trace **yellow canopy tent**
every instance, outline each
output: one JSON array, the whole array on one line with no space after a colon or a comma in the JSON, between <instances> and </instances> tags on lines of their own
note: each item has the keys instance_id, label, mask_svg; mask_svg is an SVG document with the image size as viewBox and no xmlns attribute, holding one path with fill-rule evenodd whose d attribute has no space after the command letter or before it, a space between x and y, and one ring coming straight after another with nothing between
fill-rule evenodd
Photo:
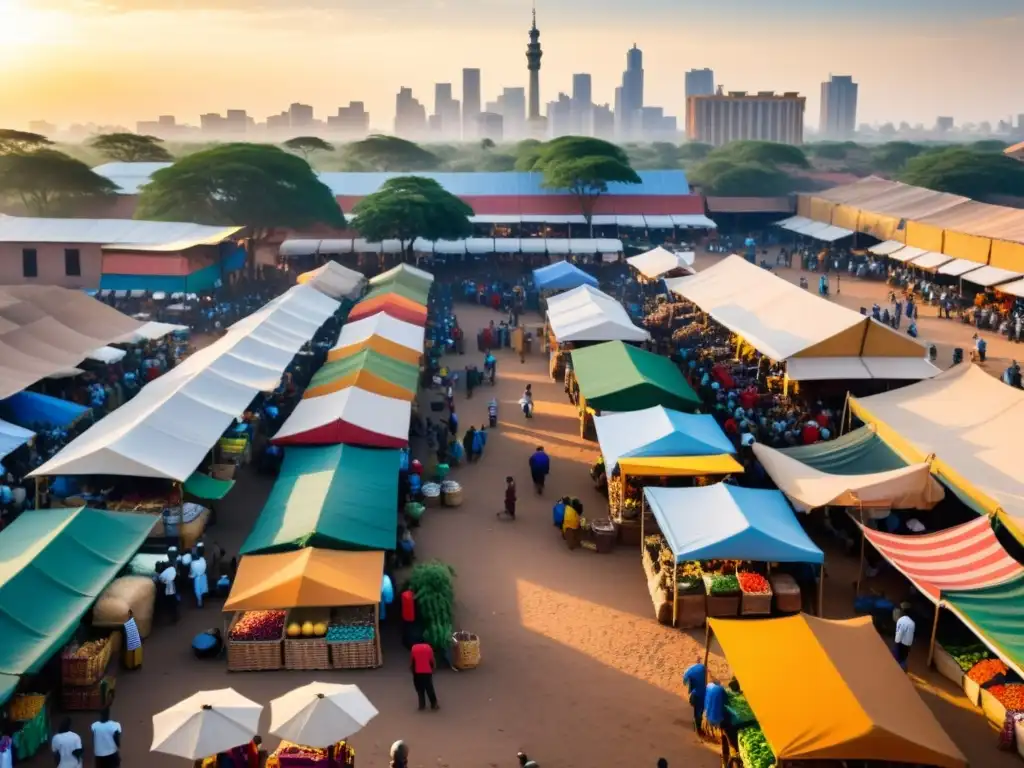
<instances>
[{"instance_id":1,"label":"yellow canopy tent","mask_svg":"<svg viewBox=\"0 0 1024 768\"><path fill-rule=\"evenodd\" d=\"M420 350L407 347L382 336L374 335L362 341L343 347L335 347L328 352L327 361L332 362L366 350L373 351L385 356L413 365L418 365L422 354Z\"/></svg>"},{"instance_id":2,"label":"yellow canopy tent","mask_svg":"<svg viewBox=\"0 0 1024 768\"><path fill-rule=\"evenodd\" d=\"M647 457L619 459L618 464L624 476L693 476L741 473L745 470L733 456L726 454L707 456Z\"/></svg>"},{"instance_id":3,"label":"yellow canopy tent","mask_svg":"<svg viewBox=\"0 0 1024 768\"><path fill-rule=\"evenodd\" d=\"M840 622L802 615L755 621L709 619L710 629L718 640L754 714L778 760L865 760L928 765L940 768L964 768L968 762L931 713L874 628L870 616Z\"/></svg>"}]
</instances>

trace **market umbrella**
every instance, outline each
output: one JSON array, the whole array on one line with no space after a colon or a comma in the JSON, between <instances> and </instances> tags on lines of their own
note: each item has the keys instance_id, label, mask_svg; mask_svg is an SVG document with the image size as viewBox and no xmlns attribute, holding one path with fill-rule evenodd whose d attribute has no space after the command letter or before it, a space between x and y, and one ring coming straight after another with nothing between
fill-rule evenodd
<instances>
[{"instance_id":1,"label":"market umbrella","mask_svg":"<svg viewBox=\"0 0 1024 768\"><path fill-rule=\"evenodd\" d=\"M355 734L377 715L378 711L356 685L313 682L271 701L271 733L289 742L310 747L326 748Z\"/></svg>"},{"instance_id":2,"label":"market umbrella","mask_svg":"<svg viewBox=\"0 0 1024 768\"><path fill-rule=\"evenodd\" d=\"M201 691L152 717L154 734L151 751L173 755L191 760L199 760L247 743L256 735L263 706L241 695L231 688L211 691Z\"/></svg>"}]
</instances>

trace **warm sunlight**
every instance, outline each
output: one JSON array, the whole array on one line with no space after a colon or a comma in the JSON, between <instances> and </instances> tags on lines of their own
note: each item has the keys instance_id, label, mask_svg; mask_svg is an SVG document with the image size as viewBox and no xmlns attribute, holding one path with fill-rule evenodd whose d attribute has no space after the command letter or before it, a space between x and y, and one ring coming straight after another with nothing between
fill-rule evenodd
<instances>
[{"instance_id":1,"label":"warm sunlight","mask_svg":"<svg viewBox=\"0 0 1024 768\"><path fill-rule=\"evenodd\" d=\"M11 53L44 40L52 30L55 16L28 8L25 0L0 0L0 60L11 57Z\"/></svg>"}]
</instances>

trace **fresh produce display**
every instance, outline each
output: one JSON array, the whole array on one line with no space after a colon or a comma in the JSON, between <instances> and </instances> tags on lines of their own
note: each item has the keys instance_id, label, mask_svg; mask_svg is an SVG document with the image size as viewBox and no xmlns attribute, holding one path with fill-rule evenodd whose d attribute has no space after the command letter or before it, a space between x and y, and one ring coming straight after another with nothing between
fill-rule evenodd
<instances>
[{"instance_id":1,"label":"fresh produce display","mask_svg":"<svg viewBox=\"0 0 1024 768\"><path fill-rule=\"evenodd\" d=\"M286 632L289 638L310 637L324 637L327 633L328 627L325 622L316 622L306 621L300 624L298 621L289 622Z\"/></svg>"},{"instance_id":2,"label":"fresh produce display","mask_svg":"<svg viewBox=\"0 0 1024 768\"><path fill-rule=\"evenodd\" d=\"M749 726L738 731L737 738L739 753L745 768L769 768L777 763L775 757L760 727L756 726Z\"/></svg>"},{"instance_id":3,"label":"fresh produce display","mask_svg":"<svg viewBox=\"0 0 1024 768\"><path fill-rule=\"evenodd\" d=\"M352 643L372 641L375 637L375 630L372 626L350 625L330 625L327 629L326 638L328 642L335 643Z\"/></svg>"},{"instance_id":4,"label":"fresh produce display","mask_svg":"<svg viewBox=\"0 0 1024 768\"><path fill-rule=\"evenodd\" d=\"M454 627L454 593L453 578L455 574L453 567L437 561L416 564L410 575L409 586L415 596L417 612L422 620L424 631L424 639L437 651L443 652L448 648Z\"/></svg>"},{"instance_id":5,"label":"fresh produce display","mask_svg":"<svg viewBox=\"0 0 1024 768\"><path fill-rule=\"evenodd\" d=\"M745 697L741 692L727 691L727 706L735 723L740 726L747 724L756 722L756 718L748 702Z\"/></svg>"},{"instance_id":6,"label":"fresh produce display","mask_svg":"<svg viewBox=\"0 0 1024 768\"><path fill-rule=\"evenodd\" d=\"M332 612L330 624L325 627L327 643L354 643L372 641L376 636L374 607L370 606L350 606L336 609Z\"/></svg>"},{"instance_id":7,"label":"fresh produce display","mask_svg":"<svg viewBox=\"0 0 1024 768\"><path fill-rule=\"evenodd\" d=\"M709 594L717 596L730 595L738 593L740 589L739 581L736 575L729 575L716 573L711 578Z\"/></svg>"},{"instance_id":8,"label":"fresh produce display","mask_svg":"<svg viewBox=\"0 0 1024 768\"><path fill-rule=\"evenodd\" d=\"M269 641L280 640L285 628L286 611L280 610L269 610L265 611L248 611L232 626L229 638L236 641Z\"/></svg>"},{"instance_id":9,"label":"fresh produce display","mask_svg":"<svg viewBox=\"0 0 1024 768\"><path fill-rule=\"evenodd\" d=\"M982 686L998 676L1007 674L1008 670L1007 665L1000 660L996 659L987 659L978 663L970 669L967 673L968 678Z\"/></svg>"},{"instance_id":10,"label":"fresh produce display","mask_svg":"<svg viewBox=\"0 0 1024 768\"><path fill-rule=\"evenodd\" d=\"M771 590L769 582L760 574L749 572L742 572L737 574L738 583L743 592L750 594L770 594Z\"/></svg>"},{"instance_id":11,"label":"fresh produce display","mask_svg":"<svg viewBox=\"0 0 1024 768\"><path fill-rule=\"evenodd\" d=\"M20 694L14 697L9 706L9 717L11 721L22 722L31 720L38 714L45 704L46 698L43 694L26 693L28 694Z\"/></svg>"},{"instance_id":12,"label":"fresh produce display","mask_svg":"<svg viewBox=\"0 0 1024 768\"><path fill-rule=\"evenodd\" d=\"M943 644L943 648L956 662L965 673L970 671L970 669L980 662L991 658L991 654L986 647L980 644L974 644L963 646L958 646Z\"/></svg>"},{"instance_id":13,"label":"fresh produce display","mask_svg":"<svg viewBox=\"0 0 1024 768\"><path fill-rule=\"evenodd\" d=\"M652 561L655 572L661 576L661 588L669 592L673 590L673 573L680 594L695 591L703 591L702 577L703 571L699 562L691 561L679 564L675 564L675 558L663 536L658 533L645 537L645 545L648 555Z\"/></svg>"},{"instance_id":14,"label":"fresh produce display","mask_svg":"<svg viewBox=\"0 0 1024 768\"><path fill-rule=\"evenodd\" d=\"M282 768L287 768L292 765L303 764L310 762L326 762L328 758L328 750L324 748L317 748L294 744L286 741L282 741L275 753ZM345 741L335 744L335 759L338 762L331 764L354 765L355 751Z\"/></svg>"},{"instance_id":15,"label":"fresh produce display","mask_svg":"<svg viewBox=\"0 0 1024 768\"><path fill-rule=\"evenodd\" d=\"M1024 710L1024 684L1014 683L990 686L987 690L1001 704L1008 710Z\"/></svg>"}]
</instances>

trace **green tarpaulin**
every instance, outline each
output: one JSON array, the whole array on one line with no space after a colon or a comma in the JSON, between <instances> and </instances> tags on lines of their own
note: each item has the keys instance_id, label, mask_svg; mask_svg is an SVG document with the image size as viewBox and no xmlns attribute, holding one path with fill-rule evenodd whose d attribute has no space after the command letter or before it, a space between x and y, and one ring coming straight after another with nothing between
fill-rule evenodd
<instances>
[{"instance_id":1,"label":"green tarpaulin","mask_svg":"<svg viewBox=\"0 0 1024 768\"><path fill-rule=\"evenodd\" d=\"M873 428L866 426L854 430L833 440L820 442L810 445L781 449L780 452L820 471L838 475L848 475L871 474L905 468L908 464L877 435Z\"/></svg>"},{"instance_id":2,"label":"green tarpaulin","mask_svg":"<svg viewBox=\"0 0 1024 768\"><path fill-rule=\"evenodd\" d=\"M400 464L400 451L336 445L323 447L287 447L279 476L251 532L241 549L241 554L264 554L291 551L309 547L339 550L393 550L396 544L398 476Z\"/></svg>"},{"instance_id":3,"label":"green tarpaulin","mask_svg":"<svg viewBox=\"0 0 1024 768\"><path fill-rule=\"evenodd\" d=\"M356 374L362 369L384 380L397 385L414 394L418 385L419 371L418 367L368 349L364 349L346 357L326 363L319 369L310 382L308 389L313 389Z\"/></svg>"},{"instance_id":4,"label":"green tarpaulin","mask_svg":"<svg viewBox=\"0 0 1024 768\"><path fill-rule=\"evenodd\" d=\"M588 406L601 411L619 412L640 410L657 406L688 412L694 411L700 404L699 398L686 381L678 367L668 358L627 345L619 341L611 341L572 352L573 369L581 392Z\"/></svg>"},{"instance_id":5,"label":"green tarpaulin","mask_svg":"<svg viewBox=\"0 0 1024 768\"><path fill-rule=\"evenodd\" d=\"M15 692L20 679L17 675L0 674L0 706L8 701Z\"/></svg>"},{"instance_id":6,"label":"green tarpaulin","mask_svg":"<svg viewBox=\"0 0 1024 768\"><path fill-rule=\"evenodd\" d=\"M972 628L979 637L1008 664L1015 668L1018 674L1024 675L1024 585L1024 575L999 585L974 590L942 592L941 599Z\"/></svg>"},{"instance_id":7,"label":"green tarpaulin","mask_svg":"<svg viewBox=\"0 0 1024 768\"><path fill-rule=\"evenodd\" d=\"M184 482L184 490L186 494L203 500L214 501L223 499L235 484L235 480L219 480L203 473L195 472Z\"/></svg>"},{"instance_id":8,"label":"green tarpaulin","mask_svg":"<svg viewBox=\"0 0 1024 768\"><path fill-rule=\"evenodd\" d=\"M46 509L26 511L0 534L0 673L18 675L37 672L73 635L81 618L103 590L134 555L152 529L156 520L154 516L80 508L76 509Z\"/></svg>"},{"instance_id":9,"label":"green tarpaulin","mask_svg":"<svg viewBox=\"0 0 1024 768\"><path fill-rule=\"evenodd\" d=\"M407 268L403 264L373 278L369 282L371 291L379 287L399 284L416 289L425 295L429 293L433 282L429 275L413 268Z\"/></svg>"},{"instance_id":10,"label":"green tarpaulin","mask_svg":"<svg viewBox=\"0 0 1024 768\"><path fill-rule=\"evenodd\" d=\"M386 284L375 287L365 295L364 300L368 300L384 294L396 294L422 305L426 306L428 299L428 292L420 289L414 286L396 279Z\"/></svg>"}]
</instances>

